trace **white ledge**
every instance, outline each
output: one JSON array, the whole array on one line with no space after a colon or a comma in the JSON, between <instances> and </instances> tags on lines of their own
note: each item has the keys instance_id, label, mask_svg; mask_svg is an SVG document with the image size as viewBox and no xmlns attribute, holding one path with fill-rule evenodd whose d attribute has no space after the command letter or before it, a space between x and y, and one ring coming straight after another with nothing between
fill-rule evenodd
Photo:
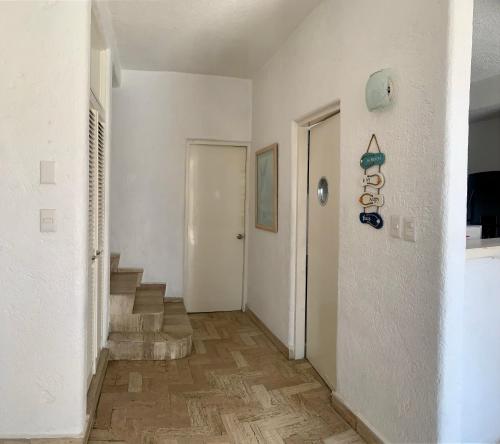
<instances>
[{"instance_id":1,"label":"white ledge","mask_svg":"<svg viewBox=\"0 0 500 444\"><path fill-rule=\"evenodd\" d=\"M466 259L471 259L487 257L500 257L500 238L493 238L489 239L467 239L466 244Z\"/></svg>"}]
</instances>

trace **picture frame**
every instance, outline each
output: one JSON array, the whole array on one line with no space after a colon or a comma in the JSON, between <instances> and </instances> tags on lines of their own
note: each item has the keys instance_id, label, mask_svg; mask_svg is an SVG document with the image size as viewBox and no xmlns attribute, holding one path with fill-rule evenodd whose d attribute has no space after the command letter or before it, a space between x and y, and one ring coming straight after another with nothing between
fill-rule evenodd
<instances>
[{"instance_id":1,"label":"picture frame","mask_svg":"<svg viewBox=\"0 0 500 444\"><path fill-rule=\"evenodd\" d=\"M255 224L256 228L274 233L278 232L278 144L276 143L256 151L256 190L255 211L256 215Z\"/></svg>"}]
</instances>

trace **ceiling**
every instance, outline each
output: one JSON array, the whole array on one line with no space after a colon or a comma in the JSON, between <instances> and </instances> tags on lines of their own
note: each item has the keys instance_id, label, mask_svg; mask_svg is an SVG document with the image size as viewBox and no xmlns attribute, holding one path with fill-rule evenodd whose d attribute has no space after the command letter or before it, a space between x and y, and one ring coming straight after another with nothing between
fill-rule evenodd
<instances>
[{"instance_id":1,"label":"ceiling","mask_svg":"<svg viewBox=\"0 0 500 444\"><path fill-rule=\"evenodd\" d=\"M139 0L127 1L108 0L107 4L111 17L121 64L126 69L173 71L241 77L251 77L276 51L297 26L322 0L157 0L149 1Z\"/></svg>"},{"instance_id":2,"label":"ceiling","mask_svg":"<svg viewBox=\"0 0 500 444\"><path fill-rule=\"evenodd\" d=\"M482 80L489 77L500 74L500 0L475 0L474 5L474 23L473 38L472 61L472 81Z\"/></svg>"}]
</instances>

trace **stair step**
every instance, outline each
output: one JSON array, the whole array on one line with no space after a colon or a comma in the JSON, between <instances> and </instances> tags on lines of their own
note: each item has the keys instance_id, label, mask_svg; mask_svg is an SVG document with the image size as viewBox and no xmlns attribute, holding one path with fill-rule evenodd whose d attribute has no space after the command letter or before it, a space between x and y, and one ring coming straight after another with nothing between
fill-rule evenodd
<instances>
[{"instance_id":1,"label":"stair step","mask_svg":"<svg viewBox=\"0 0 500 444\"><path fill-rule=\"evenodd\" d=\"M131 332L161 332L163 321L163 312L144 312L140 313L134 312L133 313L113 315L110 316L110 330L113 332L124 332L122 333Z\"/></svg>"},{"instance_id":2,"label":"stair step","mask_svg":"<svg viewBox=\"0 0 500 444\"><path fill-rule=\"evenodd\" d=\"M132 308L126 312L123 310L119 311L115 310L111 310L111 332L160 332L163 324L164 310L163 298L160 291L155 289L151 290L145 289L139 286L134 294L134 300ZM115 299L122 296L111 295Z\"/></svg>"},{"instance_id":3,"label":"stair step","mask_svg":"<svg viewBox=\"0 0 500 444\"><path fill-rule=\"evenodd\" d=\"M118 253L111 253L110 256L110 268L111 272L114 272L118 270L118 267L120 258L120 254Z\"/></svg>"},{"instance_id":4,"label":"stair step","mask_svg":"<svg viewBox=\"0 0 500 444\"><path fill-rule=\"evenodd\" d=\"M132 314L135 302L135 293L127 293L123 294L110 294L110 310L111 322L118 317Z\"/></svg>"},{"instance_id":5,"label":"stair step","mask_svg":"<svg viewBox=\"0 0 500 444\"><path fill-rule=\"evenodd\" d=\"M163 298L160 292L155 291L143 290L142 287L138 287L136 292L135 305L134 303L133 313L164 313L164 308Z\"/></svg>"},{"instance_id":6,"label":"stair step","mask_svg":"<svg viewBox=\"0 0 500 444\"><path fill-rule=\"evenodd\" d=\"M168 334L172 337L180 339L188 335L192 335L193 330L182 299L177 298L173 300L173 298L166 301L164 310L163 325L162 331Z\"/></svg>"},{"instance_id":7,"label":"stair step","mask_svg":"<svg viewBox=\"0 0 500 444\"><path fill-rule=\"evenodd\" d=\"M115 271L114 272L118 273L122 273L126 274L131 273L136 273L137 277L137 281L136 285L138 288L141 284L144 270L141 268L124 267L120 267Z\"/></svg>"},{"instance_id":8,"label":"stair step","mask_svg":"<svg viewBox=\"0 0 500 444\"><path fill-rule=\"evenodd\" d=\"M135 294L137 286L138 276L139 272L111 272L110 281L110 294L128 294L132 293Z\"/></svg>"},{"instance_id":9,"label":"stair step","mask_svg":"<svg viewBox=\"0 0 500 444\"><path fill-rule=\"evenodd\" d=\"M109 334L108 345L110 349L110 360L167 360L183 358L191 353L193 330L182 301L176 300L173 302L164 302L163 327L161 332L114 332Z\"/></svg>"},{"instance_id":10,"label":"stair step","mask_svg":"<svg viewBox=\"0 0 500 444\"><path fill-rule=\"evenodd\" d=\"M166 296L166 283L141 283L141 289L145 291L155 291L160 292L163 298L167 297Z\"/></svg>"}]
</instances>

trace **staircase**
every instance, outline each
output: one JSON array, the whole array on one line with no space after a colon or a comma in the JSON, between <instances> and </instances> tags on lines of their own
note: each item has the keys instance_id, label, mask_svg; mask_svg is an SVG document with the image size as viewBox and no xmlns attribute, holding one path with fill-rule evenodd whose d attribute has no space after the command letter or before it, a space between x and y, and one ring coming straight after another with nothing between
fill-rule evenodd
<instances>
[{"instance_id":1,"label":"staircase","mask_svg":"<svg viewBox=\"0 0 500 444\"><path fill-rule=\"evenodd\" d=\"M143 269L135 268L119 268L120 254L111 254L110 299L110 334L108 340L108 347L110 351L110 360L167 360L178 359L188 356L191 352L193 331L183 303L181 299L165 299L166 291L166 284L150 284L142 283Z\"/></svg>"}]
</instances>

